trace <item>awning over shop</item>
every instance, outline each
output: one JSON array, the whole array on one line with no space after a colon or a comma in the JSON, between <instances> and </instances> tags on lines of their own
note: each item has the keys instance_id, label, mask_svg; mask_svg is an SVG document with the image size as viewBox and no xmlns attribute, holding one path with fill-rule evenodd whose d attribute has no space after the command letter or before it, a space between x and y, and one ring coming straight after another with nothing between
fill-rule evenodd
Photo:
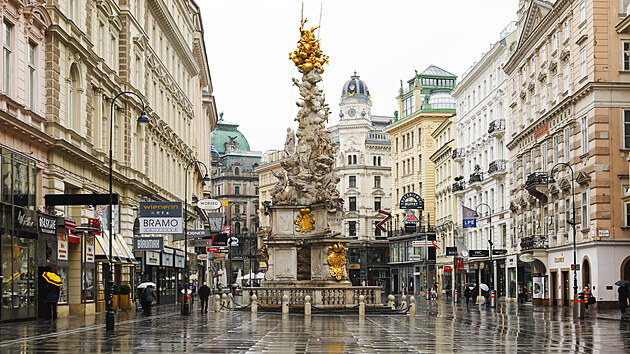
<instances>
[{"instance_id":1,"label":"awning over shop","mask_svg":"<svg viewBox=\"0 0 630 354\"><path fill-rule=\"evenodd\" d=\"M117 243L118 243L122 252L123 257L127 259L128 261L132 263L137 264L138 262L135 258L133 253L126 242L121 234L115 234Z\"/></svg>"},{"instance_id":2,"label":"awning over shop","mask_svg":"<svg viewBox=\"0 0 630 354\"><path fill-rule=\"evenodd\" d=\"M106 259L110 260L109 249L109 232L105 229L101 235L95 235L97 241L96 254L97 258L103 258L104 255ZM122 250L122 245L119 244L115 236L112 243L113 255L113 262L116 263L130 264L132 262Z\"/></svg>"}]
</instances>

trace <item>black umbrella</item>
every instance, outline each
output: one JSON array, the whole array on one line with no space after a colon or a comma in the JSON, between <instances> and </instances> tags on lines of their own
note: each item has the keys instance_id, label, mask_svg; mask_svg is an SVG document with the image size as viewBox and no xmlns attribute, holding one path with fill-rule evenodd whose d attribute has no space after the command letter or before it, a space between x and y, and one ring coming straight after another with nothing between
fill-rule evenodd
<instances>
[{"instance_id":1,"label":"black umbrella","mask_svg":"<svg viewBox=\"0 0 630 354\"><path fill-rule=\"evenodd\" d=\"M464 286L466 286L473 287L477 285L474 283L465 283Z\"/></svg>"},{"instance_id":2,"label":"black umbrella","mask_svg":"<svg viewBox=\"0 0 630 354\"><path fill-rule=\"evenodd\" d=\"M623 286L625 287L630 286L630 281L626 280L620 280L616 282L615 285L619 286Z\"/></svg>"}]
</instances>

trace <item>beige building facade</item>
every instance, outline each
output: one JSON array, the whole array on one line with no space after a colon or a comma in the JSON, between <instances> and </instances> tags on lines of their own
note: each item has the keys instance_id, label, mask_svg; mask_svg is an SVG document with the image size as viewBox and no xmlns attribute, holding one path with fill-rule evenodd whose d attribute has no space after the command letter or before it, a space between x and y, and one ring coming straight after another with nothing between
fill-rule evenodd
<instances>
[{"instance_id":1,"label":"beige building facade","mask_svg":"<svg viewBox=\"0 0 630 354\"><path fill-rule=\"evenodd\" d=\"M574 297L574 285L580 293L585 285L589 285L600 306L612 306L616 300L615 280L630 278L630 232L628 228L628 207L623 198L628 195L630 99L628 94L629 64L627 48L630 35L628 14L624 2L587 0L581 1L559 0L552 5L543 1L520 1L518 15L518 41L513 44L511 57L504 67L508 80L509 119L510 135L507 147L510 151L510 185L513 232L517 236L522 258L532 262L519 263L518 287L523 289L523 296L537 304L568 307ZM574 261L580 267L577 272L572 271ZM533 291L533 286L541 287L542 291ZM576 230L575 239L573 235L572 220ZM577 244L575 261L573 244Z\"/></svg>"},{"instance_id":2,"label":"beige building facade","mask_svg":"<svg viewBox=\"0 0 630 354\"><path fill-rule=\"evenodd\" d=\"M210 167L210 134L217 121L217 117L198 7L193 1L176 0L162 1L149 0L83 1L59 0L44 5L54 21L46 34L45 67L46 100L43 109L47 119L46 131L54 141L48 155L49 165L44 174L46 182L43 192L53 194L108 193L108 161L111 133L113 156L113 191L119 195L119 204L112 212L103 206L88 206L56 207L54 211L80 226L86 226L90 219L98 219L106 231L109 211L113 213L113 228L118 248L113 256L120 260L115 267L115 284L128 284L150 280L158 283L160 303L175 301L177 287L183 280L183 241L174 241L172 235L164 235L165 243L171 250L166 256L156 252L143 261L151 261L143 275L134 278L132 272L137 263L131 250L132 237L138 233L138 206L141 201L183 201L186 182L190 203L192 193L200 197L209 192L209 186L204 186L202 179L207 170L192 161L198 160ZM68 307L60 307L60 315L99 312L103 307L103 275L101 271L110 237L107 233L96 237L96 263L91 265L81 261L80 251L85 239L74 252L78 265L56 269L69 279ZM188 206L190 230L203 228L203 216L192 203ZM142 101L150 121L145 127L135 121L143 110ZM85 295L86 286L98 290L87 299ZM110 110L113 99L122 92L132 92L120 96L113 104L113 118ZM88 285L81 285L81 277L89 279Z\"/></svg>"}]
</instances>

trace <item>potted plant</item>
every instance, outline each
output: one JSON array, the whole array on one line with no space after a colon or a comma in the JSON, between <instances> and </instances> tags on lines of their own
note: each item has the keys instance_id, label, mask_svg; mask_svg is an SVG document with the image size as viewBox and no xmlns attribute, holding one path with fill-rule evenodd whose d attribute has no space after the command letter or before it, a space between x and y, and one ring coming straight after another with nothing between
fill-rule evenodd
<instances>
[{"instance_id":1,"label":"potted plant","mask_svg":"<svg viewBox=\"0 0 630 354\"><path fill-rule=\"evenodd\" d=\"M126 311L128 311L129 305L129 299L131 291L131 287L129 285L125 284L120 286L120 302L121 310Z\"/></svg>"},{"instance_id":2,"label":"potted plant","mask_svg":"<svg viewBox=\"0 0 630 354\"><path fill-rule=\"evenodd\" d=\"M479 164L476 164L474 167L474 171L477 173L479 173L481 170L481 168Z\"/></svg>"},{"instance_id":3,"label":"potted plant","mask_svg":"<svg viewBox=\"0 0 630 354\"><path fill-rule=\"evenodd\" d=\"M115 313L118 309L118 307L120 292L120 286L115 284L113 286L113 308Z\"/></svg>"}]
</instances>

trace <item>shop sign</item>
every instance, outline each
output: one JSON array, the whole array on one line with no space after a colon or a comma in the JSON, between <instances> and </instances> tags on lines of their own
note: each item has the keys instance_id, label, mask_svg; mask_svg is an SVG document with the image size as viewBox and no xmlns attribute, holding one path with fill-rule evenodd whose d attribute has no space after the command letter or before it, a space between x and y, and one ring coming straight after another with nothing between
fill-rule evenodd
<instances>
[{"instance_id":1,"label":"shop sign","mask_svg":"<svg viewBox=\"0 0 630 354\"><path fill-rule=\"evenodd\" d=\"M457 247L446 247L446 256L458 256L458 254Z\"/></svg>"},{"instance_id":2,"label":"shop sign","mask_svg":"<svg viewBox=\"0 0 630 354\"><path fill-rule=\"evenodd\" d=\"M68 260L68 234L66 229L61 229L57 234L57 249L58 253L57 258L59 260Z\"/></svg>"},{"instance_id":3,"label":"shop sign","mask_svg":"<svg viewBox=\"0 0 630 354\"><path fill-rule=\"evenodd\" d=\"M184 268L185 266L185 257L183 256L176 255L175 258L175 267L178 268Z\"/></svg>"},{"instance_id":4,"label":"shop sign","mask_svg":"<svg viewBox=\"0 0 630 354\"><path fill-rule=\"evenodd\" d=\"M203 261L207 260L208 256L207 258L207 254L198 254L197 257L197 259Z\"/></svg>"},{"instance_id":5,"label":"shop sign","mask_svg":"<svg viewBox=\"0 0 630 354\"><path fill-rule=\"evenodd\" d=\"M549 132L549 123L547 123L535 130L534 134L535 140L537 140L545 134Z\"/></svg>"},{"instance_id":6,"label":"shop sign","mask_svg":"<svg viewBox=\"0 0 630 354\"><path fill-rule=\"evenodd\" d=\"M451 267L449 266L444 266L444 272L446 273L450 273L451 271Z\"/></svg>"},{"instance_id":7,"label":"shop sign","mask_svg":"<svg viewBox=\"0 0 630 354\"><path fill-rule=\"evenodd\" d=\"M418 194L411 192L407 193L402 196L399 202L399 209L419 209L423 210L424 208L424 201Z\"/></svg>"},{"instance_id":8,"label":"shop sign","mask_svg":"<svg viewBox=\"0 0 630 354\"><path fill-rule=\"evenodd\" d=\"M416 232L416 224L412 223L405 223L404 225L404 229L406 234L412 234Z\"/></svg>"},{"instance_id":9,"label":"shop sign","mask_svg":"<svg viewBox=\"0 0 630 354\"><path fill-rule=\"evenodd\" d=\"M409 255L409 260L412 261L420 261L421 259L421 255Z\"/></svg>"},{"instance_id":10,"label":"shop sign","mask_svg":"<svg viewBox=\"0 0 630 354\"><path fill-rule=\"evenodd\" d=\"M209 239L196 239L192 240L188 240L188 246L191 247L206 247L211 245L211 240Z\"/></svg>"},{"instance_id":11,"label":"shop sign","mask_svg":"<svg viewBox=\"0 0 630 354\"><path fill-rule=\"evenodd\" d=\"M564 261L564 257L556 257L558 258L554 258L554 263L563 263Z\"/></svg>"},{"instance_id":12,"label":"shop sign","mask_svg":"<svg viewBox=\"0 0 630 354\"><path fill-rule=\"evenodd\" d=\"M489 255L489 250L470 250L469 253L469 257L488 257Z\"/></svg>"},{"instance_id":13,"label":"shop sign","mask_svg":"<svg viewBox=\"0 0 630 354\"><path fill-rule=\"evenodd\" d=\"M415 247L428 247L433 246L433 243L429 241L419 240L415 240L413 241L412 242L412 246Z\"/></svg>"},{"instance_id":14,"label":"shop sign","mask_svg":"<svg viewBox=\"0 0 630 354\"><path fill-rule=\"evenodd\" d=\"M349 264L349 269L360 269L360 264Z\"/></svg>"},{"instance_id":15,"label":"shop sign","mask_svg":"<svg viewBox=\"0 0 630 354\"><path fill-rule=\"evenodd\" d=\"M91 232L95 235L100 235L102 227L101 222L99 219L95 218L89 218L88 221L88 227L99 230L97 231L96 231Z\"/></svg>"},{"instance_id":16,"label":"shop sign","mask_svg":"<svg viewBox=\"0 0 630 354\"><path fill-rule=\"evenodd\" d=\"M507 254L507 250L505 249L493 249L492 253L494 254L492 255L505 255Z\"/></svg>"},{"instance_id":17,"label":"shop sign","mask_svg":"<svg viewBox=\"0 0 630 354\"><path fill-rule=\"evenodd\" d=\"M192 239L196 238L207 237L211 236L211 234L209 230L188 230L186 233L188 239ZM182 233L180 234L174 234L173 237L173 241L178 241L185 240L184 234Z\"/></svg>"},{"instance_id":18,"label":"shop sign","mask_svg":"<svg viewBox=\"0 0 630 354\"><path fill-rule=\"evenodd\" d=\"M219 209L222 205L221 201L214 199L200 199L202 200L198 200L197 205L200 209L205 210L214 210Z\"/></svg>"},{"instance_id":19,"label":"shop sign","mask_svg":"<svg viewBox=\"0 0 630 354\"><path fill-rule=\"evenodd\" d=\"M156 233L163 234L175 234L182 233L182 202L141 202L139 215L140 217L140 234L147 234Z\"/></svg>"},{"instance_id":20,"label":"shop sign","mask_svg":"<svg viewBox=\"0 0 630 354\"><path fill-rule=\"evenodd\" d=\"M178 256L183 256L181 257L185 256L185 252L183 250L179 250L177 249L176 248L175 253Z\"/></svg>"},{"instance_id":21,"label":"shop sign","mask_svg":"<svg viewBox=\"0 0 630 354\"><path fill-rule=\"evenodd\" d=\"M33 238L37 238L38 234L37 224L36 223L37 218L37 214L34 210L20 208L16 208L15 221L15 230L17 235L21 237Z\"/></svg>"},{"instance_id":22,"label":"shop sign","mask_svg":"<svg viewBox=\"0 0 630 354\"><path fill-rule=\"evenodd\" d=\"M85 261L88 263L94 263L95 259L95 236L91 235L86 235L85 238Z\"/></svg>"},{"instance_id":23,"label":"shop sign","mask_svg":"<svg viewBox=\"0 0 630 354\"><path fill-rule=\"evenodd\" d=\"M259 268L266 269L267 267L267 266L266 262L259 262Z\"/></svg>"},{"instance_id":24,"label":"shop sign","mask_svg":"<svg viewBox=\"0 0 630 354\"><path fill-rule=\"evenodd\" d=\"M532 278L533 282L533 298L537 299L541 299L544 298L544 278L542 277L534 277Z\"/></svg>"},{"instance_id":25,"label":"shop sign","mask_svg":"<svg viewBox=\"0 0 630 354\"><path fill-rule=\"evenodd\" d=\"M601 237L610 237L610 230L608 229L598 229L598 236Z\"/></svg>"},{"instance_id":26,"label":"shop sign","mask_svg":"<svg viewBox=\"0 0 630 354\"><path fill-rule=\"evenodd\" d=\"M158 250L163 250L163 237L133 237L133 245L134 251Z\"/></svg>"},{"instance_id":27,"label":"shop sign","mask_svg":"<svg viewBox=\"0 0 630 354\"><path fill-rule=\"evenodd\" d=\"M173 259L173 254L166 253L163 253L161 254L162 258L162 266L172 267L174 266ZM166 251L166 250L167 249L163 250ZM172 250L171 251L172 253Z\"/></svg>"},{"instance_id":28,"label":"shop sign","mask_svg":"<svg viewBox=\"0 0 630 354\"><path fill-rule=\"evenodd\" d=\"M54 235L56 234L56 218L47 216L45 215L39 214L38 217L38 221L39 233L42 233Z\"/></svg>"},{"instance_id":29,"label":"shop sign","mask_svg":"<svg viewBox=\"0 0 630 354\"><path fill-rule=\"evenodd\" d=\"M145 264L148 265L159 265L160 263L160 254L159 252L151 251L147 251L146 253L146 257Z\"/></svg>"}]
</instances>

